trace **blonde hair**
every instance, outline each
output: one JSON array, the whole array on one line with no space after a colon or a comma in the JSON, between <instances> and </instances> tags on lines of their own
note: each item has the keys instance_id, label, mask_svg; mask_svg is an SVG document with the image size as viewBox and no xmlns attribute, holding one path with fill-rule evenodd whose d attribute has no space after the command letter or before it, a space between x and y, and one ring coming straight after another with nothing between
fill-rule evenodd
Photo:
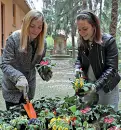
<instances>
[{"instance_id":1,"label":"blonde hair","mask_svg":"<svg viewBox=\"0 0 121 130\"><path fill-rule=\"evenodd\" d=\"M47 25L44 19L43 15L40 11L36 10L32 10L28 12L25 16L23 20L21 28L20 41L20 50L26 52L27 52L28 37L29 35L29 28L32 21L32 20L37 19L41 17L42 17L43 24L42 29L42 30L38 36L37 37L38 46L36 52L37 54L41 55L43 53L44 47L44 40L47 30Z\"/></svg>"}]
</instances>

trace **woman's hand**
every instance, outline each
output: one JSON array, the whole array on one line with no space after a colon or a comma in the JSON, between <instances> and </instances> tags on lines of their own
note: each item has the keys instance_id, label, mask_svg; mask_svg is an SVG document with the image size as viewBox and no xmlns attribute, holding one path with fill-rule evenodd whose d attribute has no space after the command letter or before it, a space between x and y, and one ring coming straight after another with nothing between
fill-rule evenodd
<instances>
[{"instance_id":1,"label":"woman's hand","mask_svg":"<svg viewBox=\"0 0 121 130\"><path fill-rule=\"evenodd\" d=\"M49 70L46 72L42 71L39 73L40 75L43 80L48 81L52 78L52 72L53 71Z\"/></svg>"},{"instance_id":2,"label":"woman's hand","mask_svg":"<svg viewBox=\"0 0 121 130\"><path fill-rule=\"evenodd\" d=\"M25 76L20 76L18 79L17 84L16 82L16 87L21 91L19 92L23 92L24 99L25 97L26 99L26 94L27 94L29 90L28 86L28 82Z\"/></svg>"}]
</instances>

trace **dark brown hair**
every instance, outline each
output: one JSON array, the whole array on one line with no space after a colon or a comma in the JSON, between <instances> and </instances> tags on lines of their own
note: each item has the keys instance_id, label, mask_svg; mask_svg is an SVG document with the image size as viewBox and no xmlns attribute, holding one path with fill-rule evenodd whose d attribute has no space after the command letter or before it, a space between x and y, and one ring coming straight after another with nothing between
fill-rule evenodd
<instances>
[{"instance_id":1,"label":"dark brown hair","mask_svg":"<svg viewBox=\"0 0 121 130\"><path fill-rule=\"evenodd\" d=\"M77 21L82 20L87 20L94 28L95 26L94 40L94 42L99 43L101 43L102 39L101 41L101 34L100 23L99 19L95 14L90 11L84 11L82 12L78 15L76 19ZM81 42L84 42L84 39L81 38L81 35L80 38L82 39L79 39L83 41Z\"/></svg>"}]
</instances>

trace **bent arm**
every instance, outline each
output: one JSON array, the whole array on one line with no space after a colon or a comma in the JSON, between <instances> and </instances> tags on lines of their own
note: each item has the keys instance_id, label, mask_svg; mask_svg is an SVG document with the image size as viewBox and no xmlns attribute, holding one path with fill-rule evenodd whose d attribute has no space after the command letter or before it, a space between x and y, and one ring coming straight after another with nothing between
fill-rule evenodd
<instances>
[{"instance_id":1,"label":"bent arm","mask_svg":"<svg viewBox=\"0 0 121 130\"><path fill-rule=\"evenodd\" d=\"M106 49L105 54L106 59L105 57L106 61L105 62L105 70L98 80L95 82L96 88L98 91L101 88L103 88L104 91L107 92L111 91L116 86L120 80L120 76L118 74L118 50L116 44L116 42L114 38L111 38L109 42L108 40L109 44L108 42L105 46Z\"/></svg>"},{"instance_id":2,"label":"bent arm","mask_svg":"<svg viewBox=\"0 0 121 130\"><path fill-rule=\"evenodd\" d=\"M18 78L21 76L23 76L23 74L18 70L14 68L14 65L16 61L15 60L15 44L13 39L11 38L13 37L9 37L6 41L6 45L2 55L2 60L1 67L2 71L4 74L5 75L13 82L16 83Z\"/></svg>"}]
</instances>

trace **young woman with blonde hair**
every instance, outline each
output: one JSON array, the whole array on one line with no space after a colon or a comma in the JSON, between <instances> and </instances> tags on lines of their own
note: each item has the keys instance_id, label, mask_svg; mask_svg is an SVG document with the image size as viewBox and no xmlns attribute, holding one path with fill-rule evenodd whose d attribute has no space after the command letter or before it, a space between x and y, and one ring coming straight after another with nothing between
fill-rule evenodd
<instances>
[{"instance_id":1,"label":"young woman with blonde hair","mask_svg":"<svg viewBox=\"0 0 121 130\"><path fill-rule=\"evenodd\" d=\"M34 98L36 85L36 74L35 65L39 63L43 58L45 56L46 50L46 46L45 37L47 30L47 25L44 18L42 13L40 11L36 10L30 10L25 16L22 22L22 24L21 29L14 32L10 35L6 41L6 45L4 51L3 51L1 68L3 72L2 91L4 99L5 99L6 107L8 109L12 106L22 103L25 101L25 94L28 93L28 96L30 100ZM42 79L48 81L52 76L52 72L50 71L49 70L46 76L42 73L41 74Z\"/></svg>"}]
</instances>

